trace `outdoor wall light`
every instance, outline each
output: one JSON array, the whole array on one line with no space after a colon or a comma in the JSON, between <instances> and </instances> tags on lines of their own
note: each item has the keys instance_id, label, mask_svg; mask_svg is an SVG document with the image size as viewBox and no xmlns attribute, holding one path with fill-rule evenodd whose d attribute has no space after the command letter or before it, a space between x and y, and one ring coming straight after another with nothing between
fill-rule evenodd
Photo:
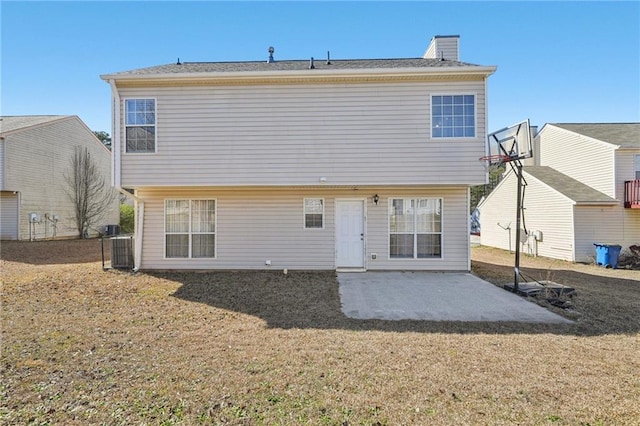
<instances>
[{"instance_id":1,"label":"outdoor wall light","mask_svg":"<svg viewBox=\"0 0 640 426\"><path fill-rule=\"evenodd\" d=\"M378 194L375 194L372 199L373 199L374 204L378 206L379 198Z\"/></svg>"}]
</instances>

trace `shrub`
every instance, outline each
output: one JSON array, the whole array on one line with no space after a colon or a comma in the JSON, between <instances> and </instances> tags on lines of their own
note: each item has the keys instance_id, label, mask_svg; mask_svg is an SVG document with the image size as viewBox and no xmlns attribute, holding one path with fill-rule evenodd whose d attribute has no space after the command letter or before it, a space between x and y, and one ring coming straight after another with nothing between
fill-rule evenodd
<instances>
[{"instance_id":1,"label":"shrub","mask_svg":"<svg viewBox=\"0 0 640 426\"><path fill-rule=\"evenodd\" d=\"M134 231L134 207L128 204L120 204L120 223L121 233L128 234L132 234Z\"/></svg>"}]
</instances>

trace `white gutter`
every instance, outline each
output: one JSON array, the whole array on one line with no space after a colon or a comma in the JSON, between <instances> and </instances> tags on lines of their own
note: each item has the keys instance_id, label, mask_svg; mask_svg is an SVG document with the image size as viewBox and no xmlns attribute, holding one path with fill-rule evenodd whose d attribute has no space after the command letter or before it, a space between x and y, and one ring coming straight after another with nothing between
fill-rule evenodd
<instances>
[{"instance_id":1,"label":"white gutter","mask_svg":"<svg viewBox=\"0 0 640 426\"><path fill-rule=\"evenodd\" d=\"M134 272L138 271L141 263L141 259L144 218L144 201L140 198L123 189L121 185L121 99L116 85L114 79L107 80L112 89L113 105L112 142L112 186L119 192L134 201L136 214L135 218L134 233Z\"/></svg>"}]
</instances>

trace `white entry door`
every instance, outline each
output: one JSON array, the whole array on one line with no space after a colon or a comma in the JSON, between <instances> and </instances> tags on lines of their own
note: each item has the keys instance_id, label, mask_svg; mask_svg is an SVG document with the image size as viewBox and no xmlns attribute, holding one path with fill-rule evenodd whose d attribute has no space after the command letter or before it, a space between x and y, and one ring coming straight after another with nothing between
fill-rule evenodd
<instances>
[{"instance_id":1,"label":"white entry door","mask_svg":"<svg viewBox=\"0 0 640 426\"><path fill-rule=\"evenodd\" d=\"M336 268L364 268L364 200L336 200Z\"/></svg>"}]
</instances>

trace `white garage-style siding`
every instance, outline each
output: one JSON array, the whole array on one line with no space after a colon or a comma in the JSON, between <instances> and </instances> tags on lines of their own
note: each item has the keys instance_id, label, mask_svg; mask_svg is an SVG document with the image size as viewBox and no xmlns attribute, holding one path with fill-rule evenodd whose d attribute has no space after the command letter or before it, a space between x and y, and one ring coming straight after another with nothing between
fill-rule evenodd
<instances>
[{"instance_id":1,"label":"white garage-style siding","mask_svg":"<svg viewBox=\"0 0 640 426\"><path fill-rule=\"evenodd\" d=\"M523 221L520 226L523 230L525 225L529 232L536 231L542 231L542 240L537 243L537 255L568 260L573 260L573 202L525 173L527 184L525 191ZM479 207L481 226L481 245L500 248L506 250L515 250L516 230L516 213L517 179L514 173L509 174ZM521 251L535 254L536 248L533 241L528 241L527 236L521 236ZM510 231L502 228L511 228Z\"/></svg>"},{"instance_id":2,"label":"white garage-style siding","mask_svg":"<svg viewBox=\"0 0 640 426\"><path fill-rule=\"evenodd\" d=\"M19 207L18 208L19 195L12 192L3 192L0 193L0 239L5 240L14 240L18 239Z\"/></svg>"},{"instance_id":3,"label":"white garage-style siding","mask_svg":"<svg viewBox=\"0 0 640 426\"><path fill-rule=\"evenodd\" d=\"M576 133L547 124L539 133L538 137L540 146L538 155L540 158L539 165L548 166L611 197L616 197L615 189L615 153L613 145L584 136ZM598 165L596 167L586 165Z\"/></svg>"},{"instance_id":4,"label":"white garage-style siding","mask_svg":"<svg viewBox=\"0 0 640 426\"><path fill-rule=\"evenodd\" d=\"M5 161L5 142L3 138L0 138L0 190L5 190L5 176L6 172Z\"/></svg>"},{"instance_id":5,"label":"white garage-style siding","mask_svg":"<svg viewBox=\"0 0 640 426\"><path fill-rule=\"evenodd\" d=\"M372 270L405 269L410 270L469 270L468 239L467 188L438 189L384 188L307 188L303 189L266 187L262 188L221 188L147 189L138 191L137 195L145 202L144 228L141 269L280 269L329 270L336 269L335 204L338 199L362 199L365 203L365 268ZM443 255L441 259L399 260L389 259L388 214L388 197L443 198ZM216 259L186 259L164 258L164 204L166 199L216 199ZM322 198L324 202L324 229L304 229L303 204L305 198ZM376 206L371 199L374 194L379 194L380 200ZM268 259L272 262L270 268L265 264ZM377 259L371 259L374 252Z\"/></svg>"},{"instance_id":6,"label":"white garage-style siding","mask_svg":"<svg viewBox=\"0 0 640 426\"><path fill-rule=\"evenodd\" d=\"M579 262L593 262L595 259L595 248L594 243L619 245L626 247L632 243L625 242L625 235L624 228L620 225L624 220L625 210L620 206L576 206L575 210L576 248L576 256L575 260Z\"/></svg>"},{"instance_id":7,"label":"white garage-style siding","mask_svg":"<svg viewBox=\"0 0 640 426\"><path fill-rule=\"evenodd\" d=\"M481 234L481 244L487 246L499 248L505 250L510 250L514 248L516 224L516 180L512 173L502 180L497 186L478 207L480 212ZM511 228L511 232L504 229L502 228Z\"/></svg>"},{"instance_id":8,"label":"white garage-style siding","mask_svg":"<svg viewBox=\"0 0 640 426\"><path fill-rule=\"evenodd\" d=\"M74 207L68 195L68 184L65 178L71 171L71 160L76 146L87 147L108 185L110 172L110 155L108 150L94 137L89 129L76 116L62 116L51 121L5 134L5 155L7 172L5 182L6 190L20 192L20 220L19 239L39 239L55 237L74 237L79 235L75 223ZM113 203L103 216L101 221L90 234L96 234L106 224L119 224L119 203L117 195L114 193ZM29 213L38 213L41 219L40 223L30 224ZM53 222L46 219L44 215L55 215L59 217L54 231Z\"/></svg>"},{"instance_id":9,"label":"white garage-style siding","mask_svg":"<svg viewBox=\"0 0 640 426\"><path fill-rule=\"evenodd\" d=\"M119 89L122 109L126 98L155 98L157 111L157 152L149 154L126 154L122 145L122 186L168 186L317 185L323 176L330 185L463 185L485 183L485 170L477 159L485 153L485 107L484 80L463 81L362 84L322 84L259 86L198 86ZM430 139L431 94L475 94L476 108L476 138ZM124 141L124 122L121 122L121 135Z\"/></svg>"},{"instance_id":10,"label":"white garage-style siding","mask_svg":"<svg viewBox=\"0 0 640 426\"><path fill-rule=\"evenodd\" d=\"M537 255L571 261L574 261L574 202L531 176L525 173L527 184L524 202L524 222L529 232L542 231L542 240L536 243L531 239L523 238L523 242L529 245L525 247L523 251L534 250L537 243ZM516 194L514 185L514 195Z\"/></svg>"}]
</instances>

